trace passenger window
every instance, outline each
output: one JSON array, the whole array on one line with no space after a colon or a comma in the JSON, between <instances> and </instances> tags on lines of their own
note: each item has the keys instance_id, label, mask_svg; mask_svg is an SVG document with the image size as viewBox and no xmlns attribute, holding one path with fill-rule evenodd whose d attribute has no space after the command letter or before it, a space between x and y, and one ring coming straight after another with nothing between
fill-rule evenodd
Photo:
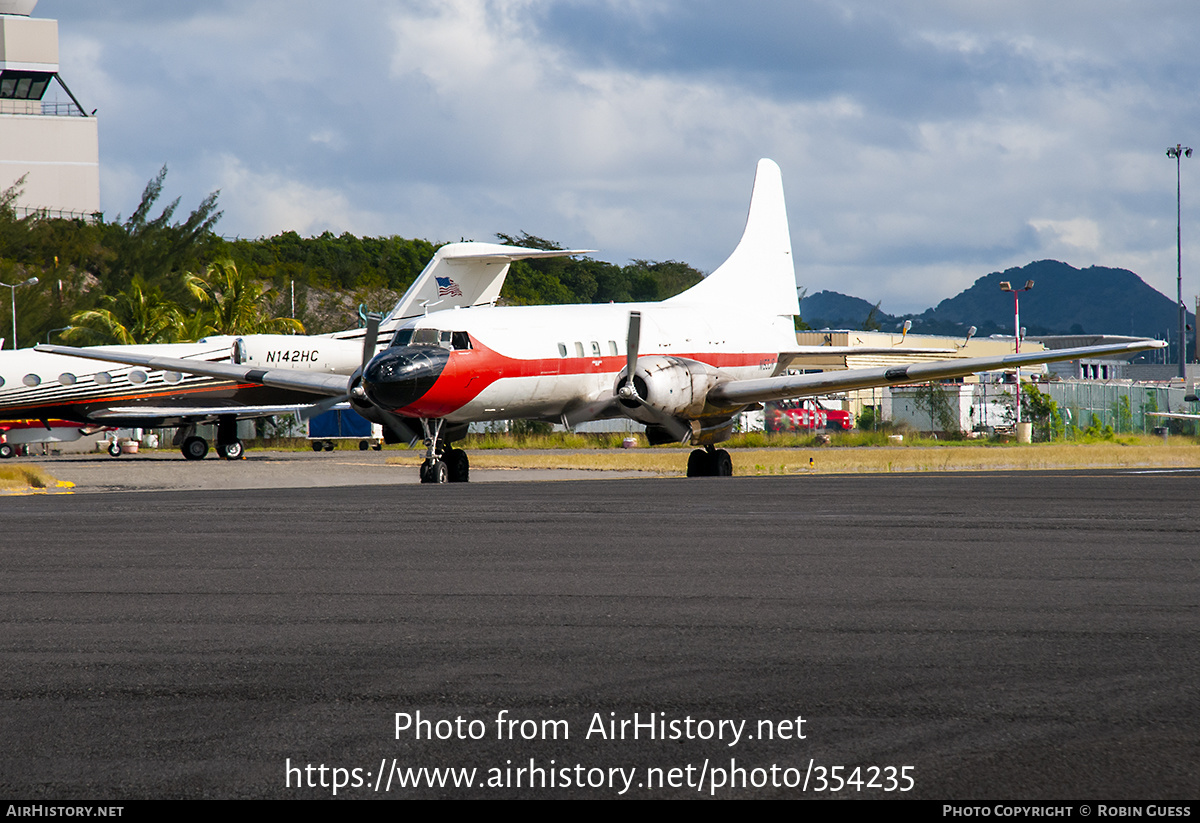
<instances>
[{"instance_id":1,"label":"passenger window","mask_svg":"<svg viewBox=\"0 0 1200 823\"><path fill-rule=\"evenodd\" d=\"M559 342L558 345L559 356L565 358L568 354L567 346L563 343ZM0 385L4 385L1 381Z\"/></svg>"},{"instance_id":2,"label":"passenger window","mask_svg":"<svg viewBox=\"0 0 1200 823\"><path fill-rule=\"evenodd\" d=\"M148 379L147 373L139 369L134 369L129 372L128 377L129 381L134 384L144 384Z\"/></svg>"},{"instance_id":3,"label":"passenger window","mask_svg":"<svg viewBox=\"0 0 1200 823\"><path fill-rule=\"evenodd\" d=\"M600 345L597 341L591 341L592 355L595 357L601 357L602 355Z\"/></svg>"},{"instance_id":4,"label":"passenger window","mask_svg":"<svg viewBox=\"0 0 1200 823\"><path fill-rule=\"evenodd\" d=\"M609 345L612 356L618 356L619 354L617 343L615 341L610 340Z\"/></svg>"},{"instance_id":5,"label":"passenger window","mask_svg":"<svg viewBox=\"0 0 1200 823\"><path fill-rule=\"evenodd\" d=\"M0 387L3 387L5 384L5 382L3 377L0 377ZM561 348L561 343L560 346Z\"/></svg>"},{"instance_id":6,"label":"passenger window","mask_svg":"<svg viewBox=\"0 0 1200 823\"><path fill-rule=\"evenodd\" d=\"M585 356L584 349L582 342L575 342L576 356L581 358Z\"/></svg>"},{"instance_id":7,"label":"passenger window","mask_svg":"<svg viewBox=\"0 0 1200 823\"><path fill-rule=\"evenodd\" d=\"M94 383L101 385L106 385L110 384L112 379L110 373L102 371L95 374L93 378Z\"/></svg>"},{"instance_id":8,"label":"passenger window","mask_svg":"<svg viewBox=\"0 0 1200 823\"><path fill-rule=\"evenodd\" d=\"M25 375L22 382L28 387L36 387L40 385L41 381L41 377L33 373Z\"/></svg>"},{"instance_id":9,"label":"passenger window","mask_svg":"<svg viewBox=\"0 0 1200 823\"><path fill-rule=\"evenodd\" d=\"M165 381L168 383L175 384L181 382L184 376L180 372L172 371L165 371L163 376Z\"/></svg>"},{"instance_id":10,"label":"passenger window","mask_svg":"<svg viewBox=\"0 0 1200 823\"><path fill-rule=\"evenodd\" d=\"M74 374L67 372L60 374L58 379L60 384L64 386L73 386L78 381Z\"/></svg>"}]
</instances>

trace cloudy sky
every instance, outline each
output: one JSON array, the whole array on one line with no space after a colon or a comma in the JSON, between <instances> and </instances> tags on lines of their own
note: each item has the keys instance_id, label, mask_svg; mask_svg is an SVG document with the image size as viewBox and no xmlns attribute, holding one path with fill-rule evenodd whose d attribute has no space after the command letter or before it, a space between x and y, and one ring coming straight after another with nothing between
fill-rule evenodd
<instances>
[{"instance_id":1,"label":"cloudy sky","mask_svg":"<svg viewBox=\"0 0 1200 823\"><path fill-rule=\"evenodd\" d=\"M859 295L894 313L925 309L991 271L1042 259L1130 268L1164 293L1175 294L1175 166L1164 149L1179 142L1200 144L1200 7L1192 0L917 0L889 3L872 0L461 0L252 0L161 3L156 0L41 0L33 15L59 19L62 75L80 100L100 116L101 205L109 217L131 213L145 184L166 163L168 194L188 209L219 188L223 235L256 237L286 230L491 241L495 232L530 232L622 264L633 258L680 259L710 272L740 237L756 158L772 157L783 167L799 286ZM1200 161L1184 160L1184 223L1200 219ZM1200 226L1183 250L1200 272ZM1200 277L1185 274L1185 300L1200 290Z\"/></svg>"}]
</instances>

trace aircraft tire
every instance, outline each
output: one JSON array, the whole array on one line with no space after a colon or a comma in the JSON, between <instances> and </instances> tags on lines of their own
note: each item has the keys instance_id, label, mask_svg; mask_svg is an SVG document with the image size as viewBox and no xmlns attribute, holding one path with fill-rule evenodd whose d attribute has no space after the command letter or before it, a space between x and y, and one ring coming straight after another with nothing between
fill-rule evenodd
<instances>
[{"instance_id":1,"label":"aircraft tire","mask_svg":"<svg viewBox=\"0 0 1200 823\"><path fill-rule=\"evenodd\" d=\"M185 458L189 460L200 460L207 456L209 445L205 439L197 436L191 436L184 440L181 450Z\"/></svg>"},{"instance_id":2,"label":"aircraft tire","mask_svg":"<svg viewBox=\"0 0 1200 823\"><path fill-rule=\"evenodd\" d=\"M16 451L11 444L3 443L0 446L0 458L7 459L14 457L16 453Z\"/></svg>"},{"instance_id":3,"label":"aircraft tire","mask_svg":"<svg viewBox=\"0 0 1200 823\"><path fill-rule=\"evenodd\" d=\"M222 445L218 444L216 448L219 456L228 460L238 460L242 458L244 454L244 445L240 440L236 440L231 443Z\"/></svg>"},{"instance_id":4,"label":"aircraft tire","mask_svg":"<svg viewBox=\"0 0 1200 823\"><path fill-rule=\"evenodd\" d=\"M107 451L110 456L115 458L121 456L122 452L119 442L114 439L107 448Z\"/></svg>"},{"instance_id":5,"label":"aircraft tire","mask_svg":"<svg viewBox=\"0 0 1200 823\"><path fill-rule=\"evenodd\" d=\"M713 454L714 472L714 476L728 477L733 475L732 459L728 452L723 449L719 449Z\"/></svg>"},{"instance_id":6,"label":"aircraft tire","mask_svg":"<svg viewBox=\"0 0 1200 823\"><path fill-rule=\"evenodd\" d=\"M695 477L712 476L713 472L712 467L712 461L708 452L703 449L694 449L689 456L687 468L687 477Z\"/></svg>"},{"instance_id":7,"label":"aircraft tire","mask_svg":"<svg viewBox=\"0 0 1200 823\"><path fill-rule=\"evenodd\" d=\"M448 470L448 483L469 482L469 459L467 453L461 449L450 449L446 454L444 460Z\"/></svg>"},{"instance_id":8,"label":"aircraft tire","mask_svg":"<svg viewBox=\"0 0 1200 823\"><path fill-rule=\"evenodd\" d=\"M449 476L448 468L445 462L439 459L427 460L423 462L420 471L420 479L423 484L443 484L448 482Z\"/></svg>"}]
</instances>

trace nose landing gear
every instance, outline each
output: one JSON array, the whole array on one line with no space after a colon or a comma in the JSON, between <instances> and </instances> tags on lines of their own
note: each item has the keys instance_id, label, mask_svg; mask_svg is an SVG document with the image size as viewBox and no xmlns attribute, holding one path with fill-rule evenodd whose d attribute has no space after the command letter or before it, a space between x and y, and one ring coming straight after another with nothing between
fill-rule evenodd
<instances>
[{"instance_id":1,"label":"nose landing gear","mask_svg":"<svg viewBox=\"0 0 1200 823\"><path fill-rule=\"evenodd\" d=\"M441 433L444 419L422 419L421 423L425 437L426 456L420 468L419 477L422 484L430 483L435 484L465 482L469 482L469 458L464 450L449 447Z\"/></svg>"}]
</instances>

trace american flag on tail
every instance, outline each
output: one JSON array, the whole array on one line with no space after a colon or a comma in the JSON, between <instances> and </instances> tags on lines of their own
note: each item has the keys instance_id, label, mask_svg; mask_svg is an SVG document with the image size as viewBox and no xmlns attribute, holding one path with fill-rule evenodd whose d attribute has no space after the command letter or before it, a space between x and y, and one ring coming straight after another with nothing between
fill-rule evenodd
<instances>
[{"instance_id":1,"label":"american flag on tail","mask_svg":"<svg viewBox=\"0 0 1200 823\"><path fill-rule=\"evenodd\" d=\"M461 288L449 277L435 277L438 289L438 297L458 297L463 295Z\"/></svg>"},{"instance_id":2,"label":"american flag on tail","mask_svg":"<svg viewBox=\"0 0 1200 823\"><path fill-rule=\"evenodd\" d=\"M462 294L462 289L458 288L458 284L453 281L448 277L435 277L432 279L438 281L438 294L439 298L461 298Z\"/></svg>"}]
</instances>

